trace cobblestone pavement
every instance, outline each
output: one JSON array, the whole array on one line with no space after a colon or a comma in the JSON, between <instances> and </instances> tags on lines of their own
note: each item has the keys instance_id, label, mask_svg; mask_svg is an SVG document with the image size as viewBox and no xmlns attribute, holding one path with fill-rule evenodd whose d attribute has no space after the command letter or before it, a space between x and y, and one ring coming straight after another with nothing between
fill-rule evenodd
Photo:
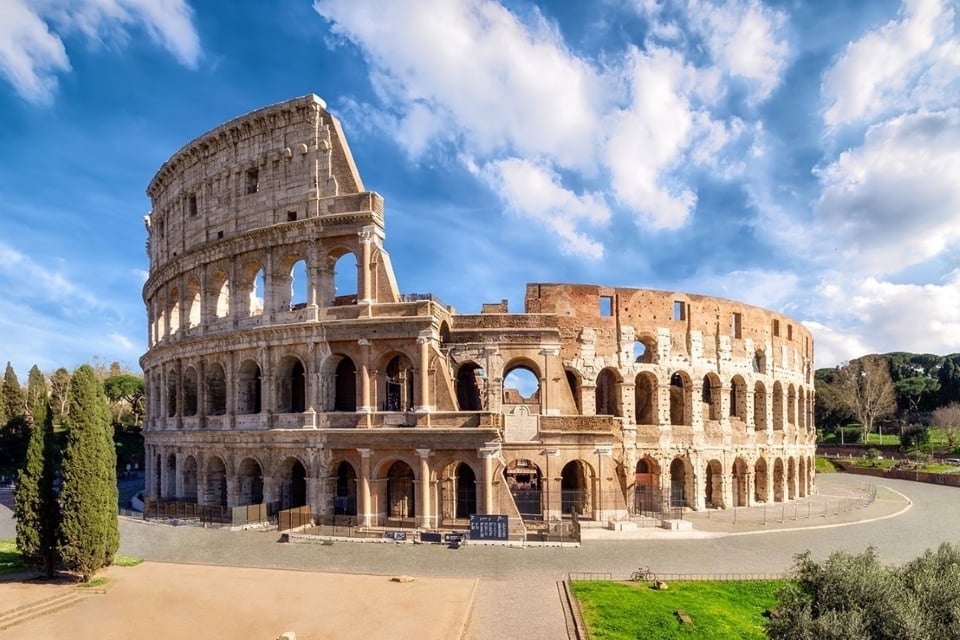
<instances>
[{"instance_id":1,"label":"cobblestone pavement","mask_svg":"<svg viewBox=\"0 0 960 640\"><path fill-rule=\"evenodd\" d=\"M556 639L567 637L555 582L571 572L606 572L623 579L636 565L648 565L659 574L783 573L792 567L794 554L808 549L819 559L840 548L858 552L873 544L884 562L902 563L945 541L960 542L960 510L953 506L960 495L956 488L878 478L877 499L869 506L821 518L810 506L810 518L802 517L803 502L794 521L787 505L782 523L768 510L767 526L760 523L756 511L741 509L736 524L728 513L693 514L693 532L650 532L649 537L587 540L581 548L516 548L468 544L456 550L434 545L338 543L332 545L281 544L277 532L255 531L239 533L193 527L158 526L125 519L121 522L121 553L153 560L258 567L287 567L349 573L430 575L481 578L467 637L473 640L513 637ZM818 500L861 493L865 479L851 474L818 475ZM0 537L12 537L13 527L9 512L0 507Z\"/></svg>"}]
</instances>

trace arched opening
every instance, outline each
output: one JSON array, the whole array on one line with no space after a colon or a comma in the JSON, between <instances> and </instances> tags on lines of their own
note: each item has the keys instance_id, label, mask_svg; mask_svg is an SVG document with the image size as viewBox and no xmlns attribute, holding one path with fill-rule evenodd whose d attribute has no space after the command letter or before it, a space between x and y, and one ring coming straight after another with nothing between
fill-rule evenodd
<instances>
[{"instance_id":1,"label":"arched opening","mask_svg":"<svg viewBox=\"0 0 960 640\"><path fill-rule=\"evenodd\" d=\"M644 335L634 342L633 353L635 363L654 363L657 361L656 352L656 343L654 337Z\"/></svg>"},{"instance_id":2,"label":"arched opening","mask_svg":"<svg viewBox=\"0 0 960 640\"><path fill-rule=\"evenodd\" d=\"M581 397L581 383L580 378L576 372L569 369L564 371L567 384L573 399L577 414L582 414Z\"/></svg>"},{"instance_id":3,"label":"arched opening","mask_svg":"<svg viewBox=\"0 0 960 640\"><path fill-rule=\"evenodd\" d=\"M634 509L636 513L656 512L660 510L661 500L659 488L659 479L660 471L659 464L652 458L648 456L638 461L635 471L634 482Z\"/></svg>"},{"instance_id":4,"label":"arched opening","mask_svg":"<svg viewBox=\"0 0 960 640\"><path fill-rule=\"evenodd\" d=\"M706 506L714 508L725 508L723 494L723 476L722 465L719 460L714 459L709 461L706 466L705 493Z\"/></svg>"},{"instance_id":5,"label":"arched opening","mask_svg":"<svg viewBox=\"0 0 960 640\"><path fill-rule=\"evenodd\" d=\"M334 265L334 293L333 306L356 304L358 297L358 269L356 256L352 252L347 252L339 257Z\"/></svg>"},{"instance_id":6,"label":"arched opening","mask_svg":"<svg viewBox=\"0 0 960 640\"><path fill-rule=\"evenodd\" d=\"M171 418L177 416L178 410L177 376L176 371L172 370L168 373L167 382L167 417Z\"/></svg>"},{"instance_id":7,"label":"arched opening","mask_svg":"<svg viewBox=\"0 0 960 640\"><path fill-rule=\"evenodd\" d=\"M782 431L784 426L783 422L784 416L783 404L784 400L784 396L781 384L779 381L774 383L772 397L773 429L776 431Z\"/></svg>"},{"instance_id":8,"label":"arched opening","mask_svg":"<svg viewBox=\"0 0 960 640\"><path fill-rule=\"evenodd\" d=\"M670 383L670 417L672 425L692 425L692 413L690 409L690 398L692 391L692 386L689 377L683 372L676 372L671 376Z\"/></svg>"},{"instance_id":9,"label":"arched opening","mask_svg":"<svg viewBox=\"0 0 960 640\"><path fill-rule=\"evenodd\" d=\"M251 458L246 458L240 464L237 471L238 479L238 505L253 505L263 503L263 480L262 469L259 463L255 460Z\"/></svg>"},{"instance_id":10,"label":"arched opening","mask_svg":"<svg viewBox=\"0 0 960 640\"><path fill-rule=\"evenodd\" d=\"M356 473L352 465L344 460L337 465L335 478L336 482L334 498L334 515L349 515L353 516L357 515L357 478Z\"/></svg>"},{"instance_id":11,"label":"arched opening","mask_svg":"<svg viewBox=\"0 0 960 640\"><path fill-rule=\"evenodd\" d=\"M712 373L706 375L703 380L702 396L703 410L703 417L705 420L720 421L722 413L721 409L722 387L719 377Z\"/></svg>"},{"instance_id":12,"label":"arched opening","mask_svg":"<svg viewBox=\"0 0 960 640\"><path fill-rule=\"evenodd\" d=\"M335 377L333 410L340 412L354 412L357 410L356 375L356 368L352 360L348 357L344 356L337 365L335 372Z\"/></svg>"},{"instance_id":13,"label":"arched opening","mask_svg":"<svg viewBox=\"0 0 960 640\"><path fill-rule=\"evenodd\" d=\"M797 423L796 420L796 405L797 401L795 388L793 384L788 385L787 400L787 424L795 427Z\"/></svg>"},{"instance_id":14,"label":"arched opening","mask_svg":"<svg viewBox=\"0 0 960 640\"><path fill-rule=\"evenodd\" d=\"M460 366L457 372L456 385L456 391L458 404L460 411L481 411L483 407L483 390L485 386L484 369L475 363L469 362Z\"/></svg>"},{"instance_id":15,"label":"arched opening","mask_svg":"<svg viewBox=\"0 0 960 640\"><path fill-rule=\"evenodd\" d=\"M212 457L208 462L207 467L207 471L205 504L212 505L217 505L223 507L227 507L227 490L226 469L223 460L218 457Z\"/></svg>"},{"instance_id":16,"label":"arched opening","mask_svg":"<svg viewBox=\"0 0 960 640\"><path fill-rule=\"evenodd\" d=\"M218 363L212 363L207 367L206 384L206 393L205 398L207 415L222 415L226 413L226 381L223 367Z\"/></svg>"},{"instance_id":17,"label":"arched opening","mask_svg":"<svg viewBox=\"0 0 960 640\"><path fill-rule=\"evenodd\" d=\"M752 364L754 373L762 374L766 374L766 358L764 353L762 350L758 350L754 353Z\"/></svg>"},{"instance_id":18,"label":"arched opening","mask_svg":"<svg viewBox=\"0 0 960 640\"><path fill-rule=\"evenodd\" d=\"M599 374L597 380L595 393L596 397L596 415L621 416L619 392L619 376L615 371L609 368L605 368Z\"/></svg>"},{"instance_id":19,"label":"arched opening","mask_svg":"<svg viewBox=\"0 0 960 640\"><path fill-rule=\"evenodd\" d=\"M174 287L170 290L169 299L169 335L173 336L180 330L180 296L178 288Z\"/></svg>"},{"instance_id":20,"label":"arched opening","mask_svg":"<svg viewBox=\"0 0 960 640\"><path fill-rule=\"evenodd\" d=\"M796 462L794 458L790 457L787 462L787 495L789 500L796 500L796 495L797 478L796 469Z\"/></svg>"},{"instance_id":21,"label":"arched opening","mask_svg":"<svg viewBox=\"0 0 960 640\"><path fill-rule=\"evenodd\" d=\"M520 459L509 462L504 472L507 484L522 519L542 519L543 508L542 504L542 478L540 470L536 464L526 459Z\"/></svg>"},{"instance_id":22,"label":"arched opening","mask_svg":"<svg viewBox=\"0 0 960 640\"><path fill-rule=\"evenodd\" d=\"M538 374L532 369L524 365L518 365L506 370L503 381L503 405L525 405L532 409L530 413L539 413L540 393L540 382ZM534 409L529 406L534 404Z\"/></svg>"},{"instance_id":23,"label":"arched opening","mask_svg":"<svg viewBox=\"0 0 960 640\"><path fill-rule=\"evenodd\" d=\"M755 487L754 496L755 501L759 503L766 503L768 499L769 487L768 482L768 469L765 459L761 458L755 463L754 480Z\"/></svg>"},{"instance_id":24,"label":"arched opening","mask_svg":"<svg viewBox=\"0 0 960 640\"><path fill-rule=\"evenodd\" d=\"M252 360L246 360L240 365L238 379L237 410L238 414L257 414L261 412L262 405L261 371L258 364Z\"/></svg>"},{"instance_id":25,"label":"arched opening","mask_svg":"<svg viewBox=\"0 0 960 640\"><path fill-rule=\"evenodd\" d=\"M289 309L294 310L301 309L306 307L308 300L308 285L307 264L305 260L300 259L293 263L290 273L290 294Z\"/></svg>"},{"instance_id":26,"label":"arched opening","mask_svg":"<svg viewBox=\"0 0 960 640\"><path fill-rule=\"evenodd\" d=\"M176 488L176 482L177 464L176 457L173 453L167 456L166 463L165 485L164 492L164 497L171 498L177 497Z\"/></svg>"},{"instance_id":27,"label":"arched opening","mask_svg":"<svg viewBox=\"0 0 960 640\"><path fill-rule=\"evenodd\" d=\"M461 461L454 461L445 467L441 484L442 496L442 515L444 519L468 520L470 516L477 513L477 485L475 472L469 465Z\"/></svg>"},{"instance_id":28,"label":"arched opening","mask_svg":"<svg viewBox=\"0 0 960 640\"><path fill-rule=\"evenodd\" d=\"M386 477L386 494L388 518L411 518L415 516L415 481L413 472L409 465L402 461L396 461L389 467Z\"/></svg>"},{"instance_id":29,"label":"arched opening","mask_svg":"<svg viewBox=\"0 0 960 640\"><path fill-rule=\"evenodd\" d=\"M201 321L201 291L200 282L196 277L192 277L188 280L186 291L187 313L187 324L188 328L194 328L200 325Z\"/></svg>"},{"instance_id":30,"label":"arched opening","mask_svg":"<svg viewBox=\"0 0 960 640\"><path fill-rule=\"evenodd\" d=\"M683 460L679 458L675 458L671 463L670 470L671 483L670 492L670 506L673 508L679 508L687 506L686 482L687 482L686 466Z\"/></svg>"},{"instance_id":31,"label":"arched opening","mask_svg":"<svg viewBox=\"0 0 960 640\"><path fill-rule=\"evenodd\" d=\"M746 404L747 396L745 379L738 375L731 378L730 399L730 417L738 422L745 423L747 411Z\"/></svg>"},{"instance_id":32,"label":"arched opening","mask_svg":"<svg viewBox=\"0 0 960 640\"><path fill-rule=\"evenodd\" d=\"M287 458L281 468L279 489L280 509L294 508L306 505L306 469L300 460L296 458Z\"/></svg>"},{"instance_id":33,"label":"arched opening","mask_svg":"<svg viewBox=\"0 0 960 640\"><path fill-rule=\"evenodd\" d=\"M784 502L784 474L783 463L781 459L777 458L774 462L773 484L774 494L774 502Z\"/></svg>"},{"instance_id":34,"label":"arched opening","mask_svg":"<svg viewBox=\"0 0 960 640\"><path fill-rule=\"evenodd\" d=\"M561 471L561 510L563 514L575 513L579 515L585 515L589 513L590 507L590 495L585 466L581 460L575 460L566 464Z\"/></svg>"},{"instance_id":35,"label":"arched opening","mask_svg":"<svg viewBox=\"0 0 960 640\"><path fill-rule=\"evenodd\" d=\"M243 285L246 293L247 305L247 316L252 317L262 315L264 309L265 283L265 278L264 271L259 262L252 261L245 264L243 271Z\"/></svg>"},{"instance_id":36,"label":"arched opening","mask_svg":"<svg viewBox=\"0 0 960 640\"><path fill-rule=\"evenodd\" d=\"M184 460L182 476L183 496L183 500L191 502L196 502L198 497L198 471L196 459L192 456L187 456Z\"/></svg>"},{"instance_id":37,"label":"arched opening","mask_svg":"<svg viewBox=\"0 0 960 640\"><path fill-rule=\"evenodd\" d=\"M411 411L414 407L414 374L411 362L405 355L396 355L387 364L385 372L385 381L384 400L382 406L382 411Z\"/></svg>"},{"instance_id":38,"label":"arched opening","mask_svg":"<svg viewBox=\"0 0 960 640\"><path fill-rule=\"evenodd\" d=\"M746 461L739 456L734 462L731 475L731 493L734 507L744 507L748 506L748 492L747 479L748 469Z\"/></svg>"},{"instance_id":39,"label":"arched opening","mask_svg":"<svg viewBox=\"0 0 960 640\"><path fill-rule=\"evenodd\" d=\"M797 423L798 429L802 432L806 430L806 405L805 392L803 387L798 387L798 400Z\"/></svg>"},{"instance_id":40,"label":"arched opening","mask_svg":"<svg viewBox=\"0 0 960 640\"><path fill-rule=\"evenodd\" d=\"M635 401L636 423L643 425L655 425L659 423L659 419L657 415L657 383L656 376L649 372L643 372L636 376L635 383Z\"/></svg>"},{"instance_id":41,"label":"arched opening","mask_svg":"<svg viewBox=\"0 0 960 640\"><path fill-rule=\"evenodd\" d=\"M306 391L306 378L304 365L298 357L287 356L280 362L280 374L278 378L278 412L283 413L301 413L305 411Z\"/></svg>"},{"instance_id":42,"label":"arched opening","mask_svg":"<svg viewBox=\"0 0 960 640\"><path fill-rule=\"evenodd\" d=\"M229 314L230 299L229 290L229 283L227 275L224 271L218 271L213 274L212 286L211 290L214 297L213 303L214 315L218 318L226 318Z\"/></svg>"},{"instance_id":43,"label":"arched opening","mask_svg":"<svg viewBox=\"0 0 960 640\"><path fill-rule=\"evenodd\" d=\"M182 384L183 388L183 416L196 416L198 409L198 383L196 370L192 367L186 367L183 372Z\"/></svg>"},{"instance_id":44,"label":"arched opening","mask_svg":"<svg viewBox=\"0 0 960 640\"><path fill-rule=\"evenodd\" d=\"M756 431L765 431L768 429L767 420L766 395L765 387L762 382L757 382L755 386L754 395L754 426Z\"/></svg>"}]
</instances>

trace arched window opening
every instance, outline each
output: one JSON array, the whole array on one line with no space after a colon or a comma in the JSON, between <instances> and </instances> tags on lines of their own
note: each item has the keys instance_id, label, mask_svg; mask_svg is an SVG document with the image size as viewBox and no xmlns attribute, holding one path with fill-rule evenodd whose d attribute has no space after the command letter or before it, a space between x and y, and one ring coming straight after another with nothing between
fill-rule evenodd
<instances>
[{"instance_id":1,"label":"arched window opening","mask_svg":"<svg viewBox=\"0 0 960 640\"><path fill-rule=\"evenodd\" d=\"M577 415L582 414L581 399L581 389L580 378L574 371L566 370L565 373L567 384L573 399Z\"/></svg>"},{"instance_id":2,"label":"arched window opening","mask_svg":"<svg viewBox=\"0 0 960 640\"><path fill-rule=\"evenodd\" d=\"M249 316L252 317L262 315L264 309L265 299L265 278L263 269L261 268L255 274L252 281L252 286L249 299Z\"/></svg>"},{"instance_id":3,"label":"arched window opening","mask_svg":"<svg viewBox=\"0 0 960 640\"><path fill-rule=\"evenodd\" d=\"M616 373L610 369L604 369L600 373L597 379L595 394L596 396L596 415L620 416L619 380Z\"/></svg>"},{"instance_id":4,"label":"arched window opening","mask_svg":"<svg viewBox=\"0 0 960 640\"><path fill-rule=\"evenodd\" d=\"M302 413L305 409L305 401L306 395L305 391L306 382L305 369L301 361L297 357L287 356L281 362L278 392L278 410L282 413Z\"/></svg>"},{"instance_id":5,"label":"arched window opening","mask_svg":"<svg viewBox=\"0 0 960 640\"><path fill-rule=\"evenodd\" d=\"M334 498L334 515L357 515L357 477L354 468L348 463L344 461L339 463L336 468L336 486Z\"/></svg>"},{"instance_id":6,"label":"arched window opening","mask_svg":"<svg viewBox=\"0 0 960 640\"><path fill-rule=\"evenodd\" d=\"M413 518L415 514L415 483L413 471L405 462L395 461L390 467L387 473L387 480L386 493L388 518Z\"/></svg>"},{"instance_id":7,"label":"arched window opening","mask_svg":"<svg viewBox=\"0 0 960 640\"><path fill-rule=\"evenodd\" d=\"M784 396L782 387L778 381L774 383L772 398L773 420L773 429L776 431L782 431L784 427L783 421L784 419L784 409L783 405L784 401Z\"/></svg>"},{"instance_id":8,"label":"arched window opening","mask_svg":"<svg viewBox=\"0 0 960 640\"><path fill-rule=\"evenodd\" d=\"M352 360L348 357L343 357L337 365L335 373L335 393L333 407L333 411L348 412L355 412L357 408L356 386L357 382L356 377L356 368Z\"/></svg>"},{"instance_id":9,"label":"arched window opening","mask_svg":"<svg viewBox=\"0 0 960 640\"><path fill-rule=\"evenodd\" d=\"M689 405L690 385L685 376L678 372L673 374L670 381L670 419L672 425L689 425L691 421L691 413L689 410Z\"/></svg>"},{"instance_id":10,"label":"arched window opening","mask_svg":"<svg viewBox=\"0 0 960 640\"><path fill-rule=\"evenodd\" d=\"M633 353L635 363L652 363L656 362L656 344L652 337L644 336L634 342Z\"/></svg>"},{"instance_id":11,"label":"arched window opening","mask_svg":"<svg viewBox=\"0 0 960 640\"><path fill-rule=\"evenodd\" d=\"M385 411L409 411L413 409L414 395L414 375L412 365L407 357L399 355L392 358L386 367L385 378L385 398L381 409Z\"/></svg>"},{"instance_id":12,"label":"arched window opening","mask_svg":"<svg viewBox=\"0 0 960 640\"><path fill-rule=\"evenodd\" d=\"M171 418L176 416L178 412L178 408L177 377L175 371L171 371L168 375L167 394L167 417Z\"/></svg>"},{"instance_id":13,"label":"arched window opening","mask_svg":"<svg viewBox=\"0 0 960 640\"><path fill-rule=\"evenodd\" d=\"M582 461L575 460L566 464L561 471L561 509L563 514L570 514L587 515L590 510L590 498L588 486L587 475Z\"/></svg>"},{"instance_id":14,"label":"arched window opening","mask_svg":"<svg viewBox=\"0 0 960 640\"><path fill-rule=\"evenodd\" d=\"M754 397L754 426L757 431L764 431L768 429L767 419L766 394L764 385L758 381L755 386Z\"/></svg>"},{"instance_id":15,"label":"arched window opening","mask_svg":"<svg viewBox=\"0 0 960 640\"><path fill-rule=\"evenodd\" d=\"M795 388L793 384L788 385L787 406L787 424L794 426L796 425L796 408L797 400Z\"/></svg>"},{"instance_id":16,"label":"arched window opening","mask_svg":"<svg viewBox=\"0 0 960 640\"><path fill-rule=\"evenodd\" d=\"M709 374L703 378L702 401L704 407L703 416L706 420L718 421L722 418L721 405L722 390L719 378L714 374Z\"/></svg>"},{"instance_id":17,"label":"arched window opening","mask_svg":"<svg viewBox=\"0 0 960 640\"><path fill-rule=\"evenodd\" d=\"M299 260L294 263L290 273L291 282L290 299L290 309L295 310L302 309L306 307L308 300L308 286L307 265L305 260Z\"/></svg>"},{"instance_id":18,"label":"arched window opening","mask_svg":"<svg viewBox=\"0 0 960 640\"><path fill-rule=\"evenodd\" d=\"M187 367L183 373L183 416L196 416L198 407L198 383L196 370L192 367Z\"/></svg>"},{"instance_id":19,"label":"arched window opening","mask_svg":"<svg viewBox=\"0 0 960 640\"><path fill-rule=\"evenodd\" d=\"M650 373L640 373L635 380L635 402L636 420L637 424L648 425L653 425L658 424L657 409L657 384L656 377Z\"/></svg>"},{"instance_id":20,"label":"arched window opening","mask_svg":"<svg viewBox=\"0 0 960 640\"><path fill-rule=\"evenodd\" d=\"M512 368L505 374L503 385L503 405L526 405L531 404L538 405L540 401L540 383L539 378L533 370L525 366L521 365Z\"/></svg>"},{"instance_id":21,"label":"arched window opening","mask_svg":"<svg viewBox=\"0 0 960 640\"><path fill-rule=\"evenodd\" d=\"M169 334L172 336L176 334L180 328L180 297L179 290L175 287L173 287L170 292L170 298L169 305L170 309L169 316Z\"/></svg>"},{"instance_id":22,"label":"arched window opening","mask_svg":"<svg viewBox=\"0 0 960 640\"><path fill-rule=\"evenodd\" d=\"M227 274L222 271L217 271L213 277L213 295L215 296L214 303L214 315L218 318L224 318L228 316L230 303L229 284Z\"/></svg>"},{"instance_id":23,"label":"arched window opening","mask_svg":"<svg viewBox=\"0 0 960 640\"><path fill-rule=\"evenodd\" d=\"M222 415L226 413L226 381L223 367L218 363L211 363L207 369L206 386L206 415Z\"/></svg>"},{"instance_id":24,"label":"arched window opening","mask_svg":"<svg viewBox=\"0 0 960 640\"><path fill-rule=\"evenodd\" d=\"M741 422L746 422L746 403L747 399L746 384L743 378L738 375L733 377L731 381L730 396L730 417Z\"/></svg>"},{"instance_id":25,"label":"arched window opening","mask_svg":"<svg viewBox=\"0 0 960 640\"><path fill-rule=\"evenodd\" d=\"M466 363L458 369L456 383L456 391L458 404L460 411L483 411L484 393L486 382L483 369L475 363Z\"/></svg>"},{"instance_id":26,"label":"arched window opening","mask_svg":"<svg viewBox=\"0 0 960 640\"><path fill-rule=\"evenodd\" d=\"M245 360L241 366L239 371L237 405L237 412L241 414L259 414L262 409L261 369L253 360Z\"/></svg>"},{"instance_id":27,"label":"arched window opening","mask_svg":"<svg viewBox=\"0 0 960 640\"><path fill-rule=\"evenodd\" d=\"M188 283L187 288L187 295L186 297L188 306L187 319L188 328L193 328L198 327L201 323L201 292L200 283L197 278L191 278Z\"/></svg>"},{"instance_id":28,"label":"arched window opening","mask_svg":"<svg viewBox=\"0 0 960 640\"><path fill-rule=\"evenodd\" d=\"M356 255L348 252L338 258L334 266L334 295L333 306L356 304L358 299L358 269Z\"/></svg>"},{"instance_id":29,"label":"arched window opening","mask_svg":"<svg viewBox=\"0 0 960 640\"><path fill-rule=\"evenodd\" d=\"M723 493L723 488L722 465L718 460L712 460L707 463L706 474L705 495L707 507L720 508L724 508Z\"/></svg>"},{"instance_id":30,"label":"arched window opening","mask_svg":"<svg viewBox=\"0 0 960 640\"><path fill-rule=\"evenodd\" d=\"M753 360L753 372L761 374L766 374L766 358L764 352L761 350L757 350L754 355Z\"/></svg>"},{"instance_id":31,"label":"arched window opening","mask_svg":"<svg viewBox=\"0 0 960 640\"><path fill-rule=\"evenodd\" d=\"M239 492L238 499L239 505L253 505L263 503L263 476L260 464L255 460L251 458L247 458L243 460L238 468Z\"/></svg>"}]
</instances>

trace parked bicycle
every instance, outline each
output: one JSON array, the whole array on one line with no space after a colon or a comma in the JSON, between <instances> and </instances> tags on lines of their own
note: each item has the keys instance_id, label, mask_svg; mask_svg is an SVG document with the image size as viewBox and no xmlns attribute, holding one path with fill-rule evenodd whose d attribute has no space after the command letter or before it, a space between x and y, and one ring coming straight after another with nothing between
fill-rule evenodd
<instances>
[{"instance_id":1,"label":"parked bicycle","mask_svg":"<svg viewBox=\"0 0 960 640\"><path fill-rule=\"evenodd\" d=\"M640 567L631 573L630 579L635 582L644 581L656 581L656 574L651 571L649 567Z\"/></svg>"}]
</instances>

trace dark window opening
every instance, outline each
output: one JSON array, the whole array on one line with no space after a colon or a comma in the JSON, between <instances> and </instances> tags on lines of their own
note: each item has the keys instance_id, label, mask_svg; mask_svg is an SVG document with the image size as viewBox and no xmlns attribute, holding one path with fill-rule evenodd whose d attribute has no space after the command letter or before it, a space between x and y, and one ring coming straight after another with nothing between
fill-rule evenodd
<instances>
[{"instance_id":1,"label":"dark window opening","mask_svg":"<svg viewBox=\"0 0 960 640\"><path fill-rule=\"evenodd\" d=\"M686 320L686 304L682 301L674 301L673 306L673 319L676 321L682 321Z\"/></svg>"},{"instance_id":2,"label":"dark window opening","mask_svg":"<svg viewBox=\"0 0 960 640\"><path fill-rule=\"evenodd\" d=\"M197 199L195 195L191 194L188 199L188 210L190 217L196 217L198 214Z\"/></svg>"},{"instance_id":3,"label":"dark window opening","mask_svg":"<svg viewBox=\"0 0 960 640\"><path fill-rule=\"evenodd\" d=\"M742 317L741 313L736 312L732 314L731 323L731 332L734 338L742 338Z\"/></svg>"},{"instance_id":4,"label":"dark window opening","mask_svg":"<svg viewBox=\"0 0 960 640\"><path fill-rule=\"evenodd\" d=\"M256 194L259 190L259 172L257 168L247 170L246 175L246 194Z\"/></svg>"},{"instance_id":5,"label":"dark window opening","mask_svg":"<svg viewBox=\"0 0 960 640\"><path fill-rule=\"evenodd\" d=\"M775 319L773 321L773 333L774 337L779 337L780 335L780 325L779 320Z\"/></svg>"},{"instance_id":6,"label":"dark window opening","mask_svg":"<svg viewBox=\"0 0 960 640\"><path fill-rule=\"evenodd\" d=\"M295 211L288 211L287 214L287 221L296 221L297 219L297 212Z\"/></svg>"}]
</instances>

